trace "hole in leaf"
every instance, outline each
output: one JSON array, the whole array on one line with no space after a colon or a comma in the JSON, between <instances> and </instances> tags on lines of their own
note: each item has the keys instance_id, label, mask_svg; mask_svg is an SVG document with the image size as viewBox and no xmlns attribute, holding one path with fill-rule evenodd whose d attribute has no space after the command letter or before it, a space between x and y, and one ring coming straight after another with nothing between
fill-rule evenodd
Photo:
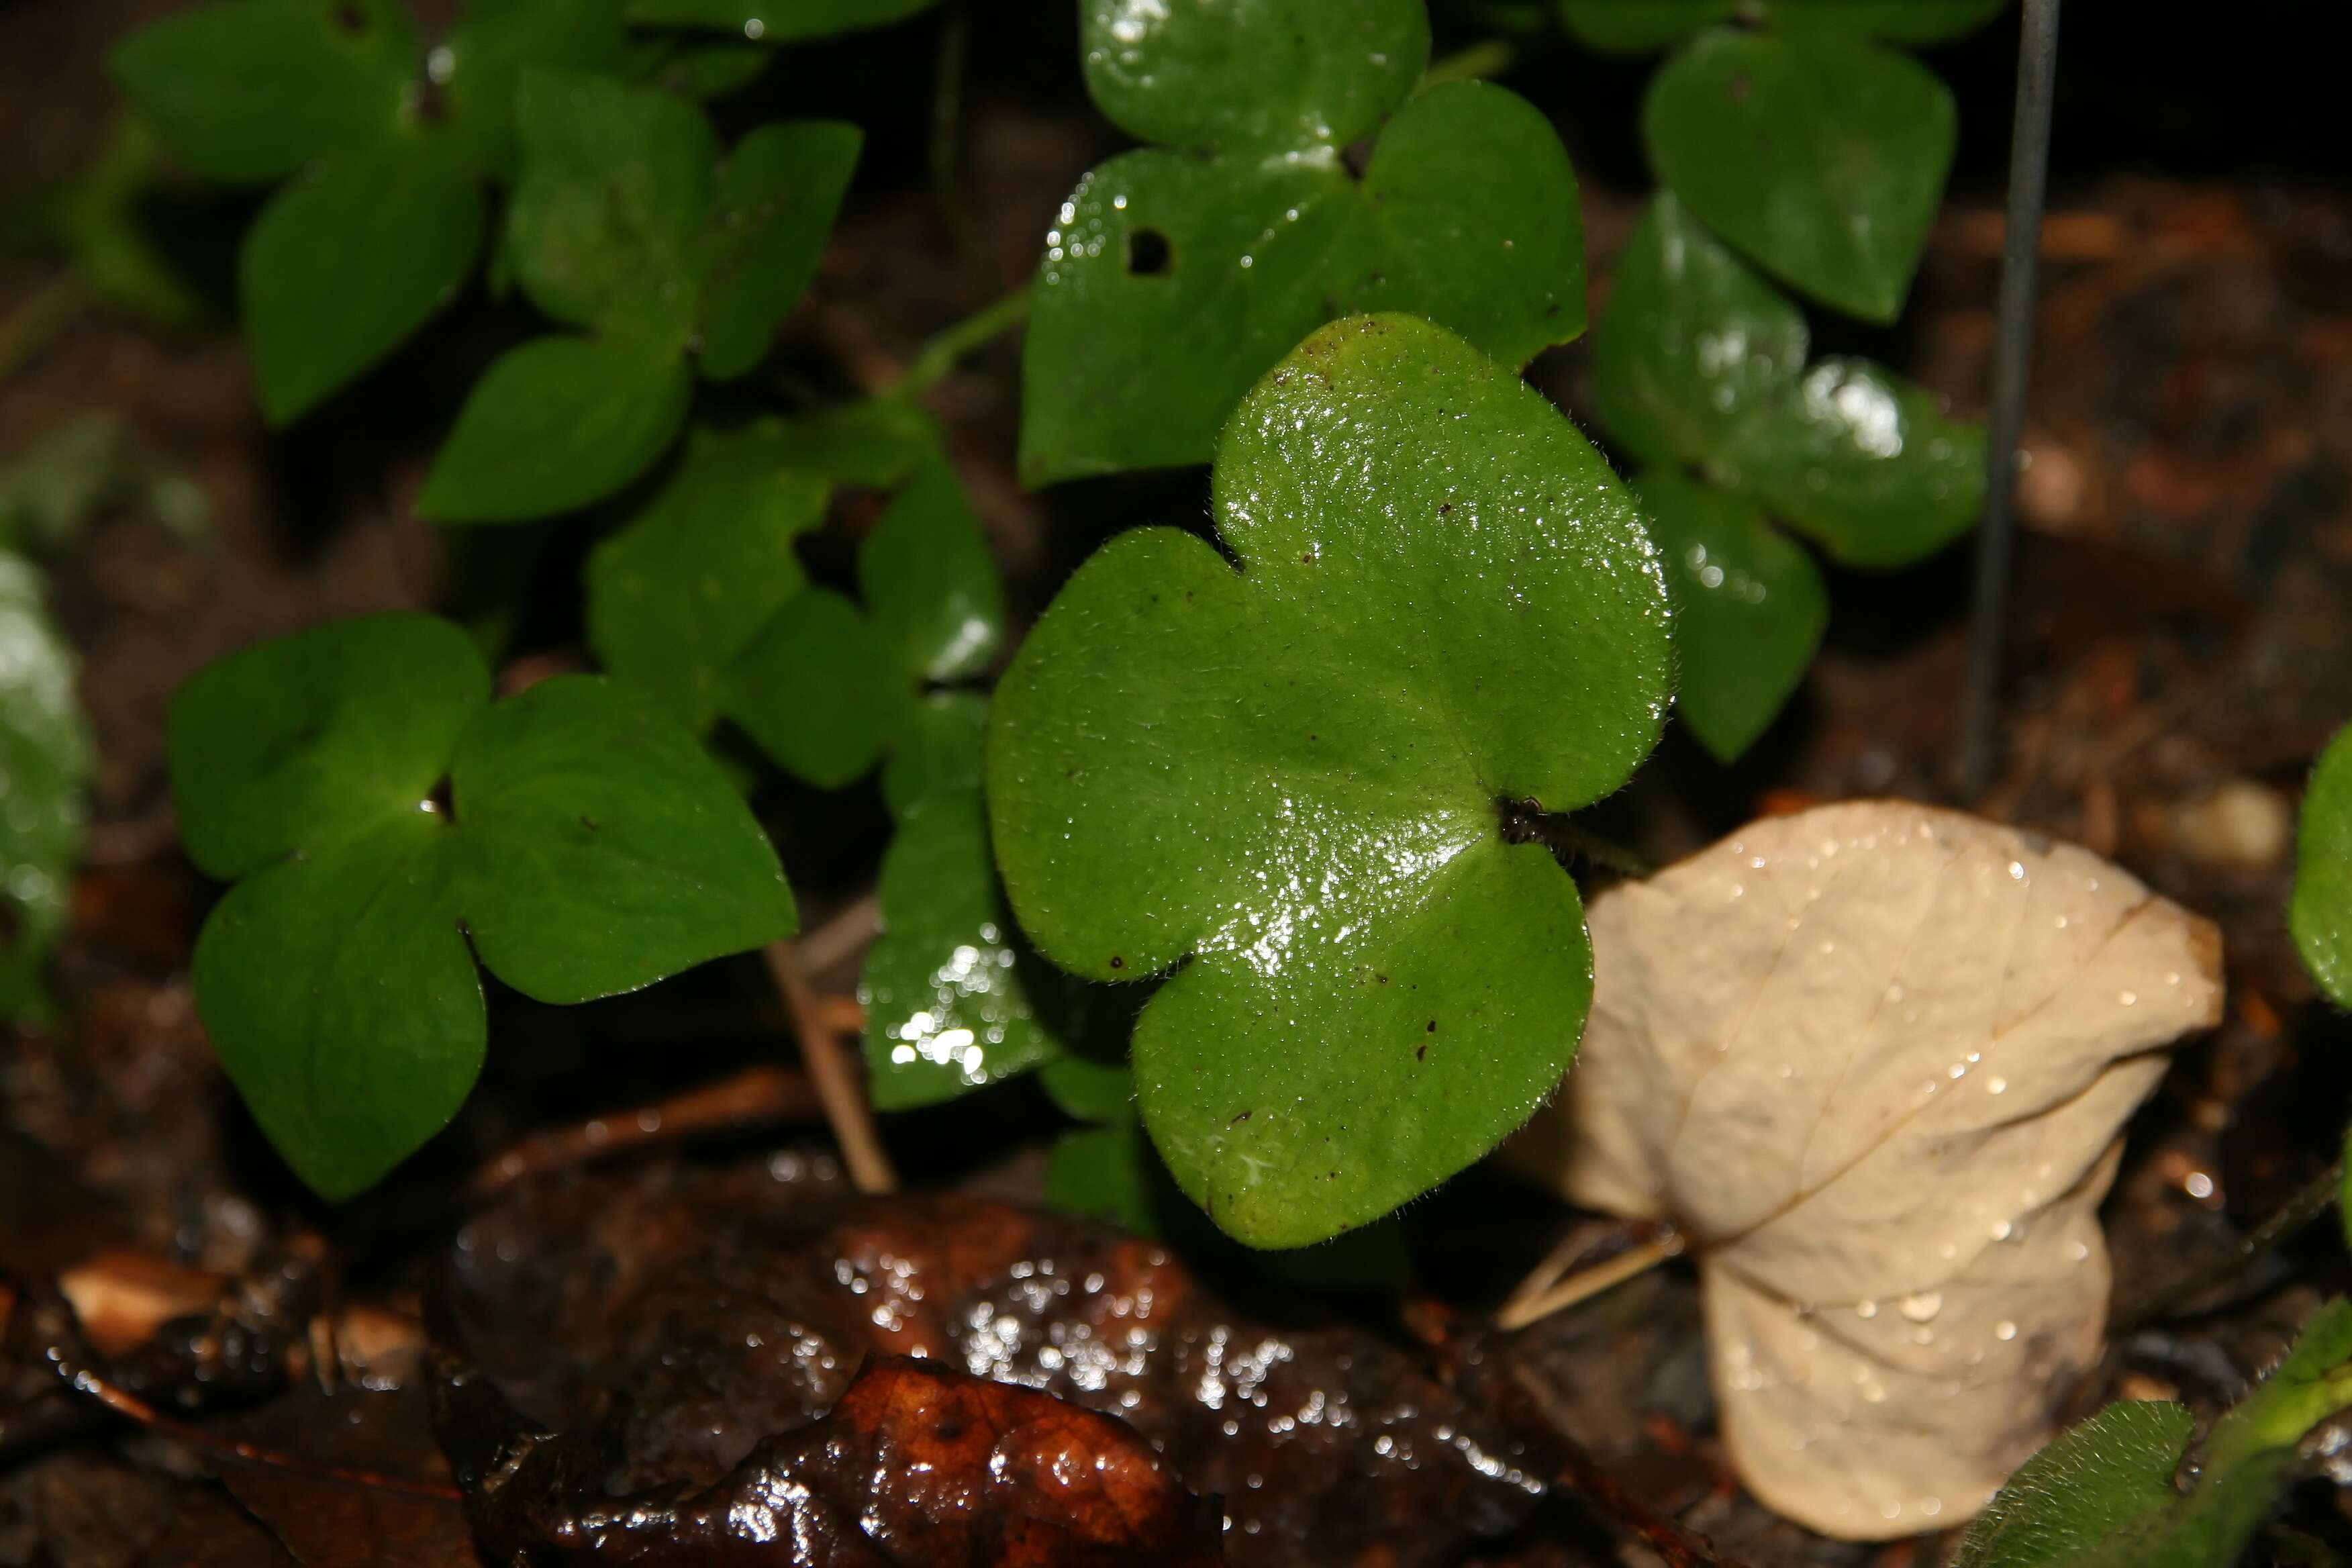
<instances>
[{"instance_id":1,"label":"hole in leaf","mask_svg":"<svg viewBox=\"0 0 2352 1568\"><path fill-rule=\"evenodd\" d=\"M1369 135L1351 143L1342 150L1342 162L1351 176L1360 182L1364 176L1373 155L1375 142Z\"/></svg>"},{"instance_id":2,"label":"hole in leaf","mask_svg":"<svg viewBox=\"0 0 2352 1568\"><path fill-rule=\"evenodd\" d=\"M346 1L335 8L335 24L344 32L355 35L367 31L368 16L359 5Z\"/></svg>"},{"instance_id":3,"label":"hole in leaf","mask_svg":"<svg viewBox=\"0 0 2352 1568\"><path fill-rule=\"evenodd\" d=\"M1144 227L1129 231L1126 239L1126 268L1131 276L1166 276L1172 268L1172 247L1167 236L1156 228Z\"/></svg>"}]
</instances>

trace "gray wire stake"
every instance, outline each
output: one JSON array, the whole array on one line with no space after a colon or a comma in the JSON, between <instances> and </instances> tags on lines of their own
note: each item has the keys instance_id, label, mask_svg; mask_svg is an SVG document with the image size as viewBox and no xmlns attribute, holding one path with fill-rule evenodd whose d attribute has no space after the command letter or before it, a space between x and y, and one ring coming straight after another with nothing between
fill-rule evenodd
<instances>
[{"instance_id":1,"label":"gray wire stake","mask_svg":"<svg viewBox=\"0 0 2352 1568\"><path fill-rule=\"evenodd\" d=\"M1996 746L1997 700L2009 585L2014 548L2012 507L2031 353L2039 240L2044 203L2061 0L2024 0L2002 271L2000 290L1987 458L1986 507L1978 536L1969 668L1961 702L1958 770L1963 799L1973 803L1989 786Z\"/></svg>"}]
</instances>

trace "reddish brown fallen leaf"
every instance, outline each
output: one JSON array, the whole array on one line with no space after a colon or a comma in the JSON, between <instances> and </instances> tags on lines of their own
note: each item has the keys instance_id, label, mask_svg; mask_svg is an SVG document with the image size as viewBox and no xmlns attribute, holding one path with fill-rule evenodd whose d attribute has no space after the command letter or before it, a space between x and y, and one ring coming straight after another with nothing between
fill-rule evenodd
<instances>
[{"instance_id":1,"label":"reddish brown fallen leaf","mask_svg":"<svg viewBox=\"0 0 2352 1568\"><path fill-rule=\"evenodd\" d=\"M303 1568L479 1568L465 1507L457 1498L424 1495L423 1488L449 1485L451 1477L433 1435L429 1394L422 1386L392 1394L348 1388L333 1394L293 1394L218 1427L241 1441L314 1463L317 1474L277 1466L221 1466L220 1478L232 1494L271 1529ZM373 1475L397 1485L370 1485L362 1475Z\"/></svg>"},{"instance_id":2,"label":"reddish brown fallen leaf","mask_svg":"<svg viewBox=\"0 0 2352 1568\"><path fill-rule=\"evenodd\" d=\"M603 1458L582 1440L530 1429L479 1373L452 1366L441 1383L442 1436L475 1503L476 1527L494 1563L575 1562L668 1568L1190 1568L1221 1563L1219 1511L1188 1493L1159 1456L1125 1422L1038 1394L908 1358L871 1359L824 1418L761 1444L717 1484L698 1493L612 1498L602 1489Z\"/></svg>"}]
</instances>

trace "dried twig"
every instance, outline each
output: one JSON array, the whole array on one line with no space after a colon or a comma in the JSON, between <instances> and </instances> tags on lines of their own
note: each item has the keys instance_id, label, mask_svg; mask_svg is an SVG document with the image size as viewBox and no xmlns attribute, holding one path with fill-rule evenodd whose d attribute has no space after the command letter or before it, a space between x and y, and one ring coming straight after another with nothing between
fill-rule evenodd
<instances>
[{"instance_id":1,"label":"dried twig","mask_svg":"<svg viewBox=\"0 0 2352 1568\"><path fill-rule=\"evenodd\" d=\"M1685 1240L1672 1228L1664 1228L1648 1239L1570 1273L1580 1256L1590 1248L1572 1234L1522 1280L1495 1315L1497 1328L1513 1332L1608 1290L1683 1253Z\"/></svg>"},{"instance_id":2,"label":"dried twig","mask_svg":"<svg viewBox=\"0 0 2352 1568\"><path fill-rule=\"evenodd\" d=\"M878 896L869 892L848 904L824 923L798 938L795 944L803 973L820 974L867 947L880 932Z\"/></svg>"},{"instance_id":3,"label":"dried twig","mask_svg":"<svg viewBox=\"0 0 2352 1568\"><path fill-rule=\"evenodd\" d=\"M823 1002L811 986L800 954L792 942L774 942L763 948L763 956L793 1023L810 1079L840 1148L854 1185L863 1193L888 1193L897 1189L897 1177L880 1141L864 1090L862 1074L845 1048L845 1038L827 1020Z\"/></svg>"},{"instance_id":4,"label":"dried twig","mask_svg":"<svg viewBox=\"0 0 2352 1568\"><path fill-rule=\"evenodd\" d=\"M635 1110L597 1117L581 1124L531 1134L478 1169L466 1184L464 1196L476 1203L494 1196L519 1181L578 1165L625 1151L715 1131L813 1119L823 1113L819 1097L808 1075L780 1066L761 1065L674 1097Z\"/></svg>"}]
</instances>

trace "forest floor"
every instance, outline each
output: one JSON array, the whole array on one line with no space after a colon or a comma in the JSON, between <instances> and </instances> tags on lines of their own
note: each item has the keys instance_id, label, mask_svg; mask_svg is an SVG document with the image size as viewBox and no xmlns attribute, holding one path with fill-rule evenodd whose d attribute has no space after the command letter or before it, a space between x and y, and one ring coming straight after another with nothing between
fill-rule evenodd
<instances>
[{"instance_id":1,"label":"forest floor","mask_svg":"<svg viewBox=\"0 0 2352 1568\"><path fill-rule=\"evenodd\" d=\"M917 1195L866 1204L846 1194L819 1125L793 1120L791 1029L751 960L635 997L562 1012L495 995L491 1068L459 1121L383 1187L341 1210L319 1205L278 1168L214 1064L188 990L187 955L212 889L178 853L163 773L163 714L176 685L219 653L341 614L434 604L478 560L410 515L435 416L499 341L485 306L289 435L262 429L236 339L222 326L166 334L96 311L77 317L0 386L0 466L72 416L103 412L202 492L212 526L191 541L135 503L105 510L49 566L99 743L89 853L55 969L56 1016L0 1040L0 1564L452 1563L471 1553L420 1398L431 1314L531 1414L580 1409L590 1373L626 1389L620 1439L632 1485L711 1479L761 1434L829 1404L860 1354L954 1342L983 1297L1039 1342L1085 1336L1097 1284L1015 1300L1006 1278L1152 1275L1172 1299L1171 1342L1250 1343L1261 1375L1360 1406L1425 1404L1433 1454L1475 1427L1539 1471L1525 1414L1483 1405L1481 1363L1527 1364L1558 1394L1539 1416L1571 1436L1635 1500L1752 1565L1932 1563L1944 1545L1829 1543L1775 1519L1738 1490L1714 1430L1694 1275L1671 1266L1509 1338L1478 1327L1512 1283L1584 1218L1482 1169L1423 1205L1410 1228L1422 1294L1304 1301L1027 1210L1054 1114L1017 1084L983 1118L925 1112L885 1126ZM2352 202L2333 195L2118 179L2064 194L2047 230L2000 776L1979 811L2105 854L2223 929L2230 1002L2135 1121L2108 1209L2118 1333L2080 1409L2124 1395L2224 1405L2348 1273L2331 1224L2246 1260L2243 1239L2330 1165L2352 1090L2352 1029L2314 1003L2284 929L2292 809L2311 756L2352 707ZM1740 765L1723 770L1676 734L1598 821L1654 862L1685 856L1753 816L1856 795L1948 801L1967 595L1966 546L1896 577L1834 576L1830 640L1800 700ZM1350 1452L1247 1427L1223 1442L1164 1365L1131 1373L1124 1411L1246 1527L1233 1560L1550 1563L1611 1563L1619 1509L1561 1494L1532 1516L1486 1477L1433 1459L1404 1491L1381 1491ZM985 255L958 258L925 194L855 204L787 337L783 384L824 393L883 384L929 334L1026 274L1040 233L1100 134L1075 119L979 102L967 130L965 186ZM1198 474L1024 494L1012 472L1018 356L1009 342L976 358L932 395L1023 613L1034 614L1073 563L1118 527L1200 516ZM148 5L0 7L0 134L10 187L64 176L106 130L98 52ZM1900 337L1902 369L1979 415L1989 365L2000 216L1966 205L1947 212ZM883 813L869 789L768 801L812 931L870 889ZM60 1288L116 1386L166 1404L158 1421L126 1420L59 1386L39 1354ZM881 1331L831 1283L880 1269L926 1284L932 1314ZM1632 195L1586 188L1596 304L1635 209ZM415 1484L375 1489L233 1463L225 1438ZM1573 414L1586 409L1581 348L1539 360L1533 379ZM2352 1509L2322 1483L2297 1495L2300 1527L2352 1541ZM0 317L48 280L50 262L0 256ZM855 950L816 955L837 1015L854 1006ZM816 564L873 519L872 498L849 495ZM751 1367L742 1344L783 1333L797 1355ZM554 582L582 542L522 566Z\"/></svg>"}]
</instances>

